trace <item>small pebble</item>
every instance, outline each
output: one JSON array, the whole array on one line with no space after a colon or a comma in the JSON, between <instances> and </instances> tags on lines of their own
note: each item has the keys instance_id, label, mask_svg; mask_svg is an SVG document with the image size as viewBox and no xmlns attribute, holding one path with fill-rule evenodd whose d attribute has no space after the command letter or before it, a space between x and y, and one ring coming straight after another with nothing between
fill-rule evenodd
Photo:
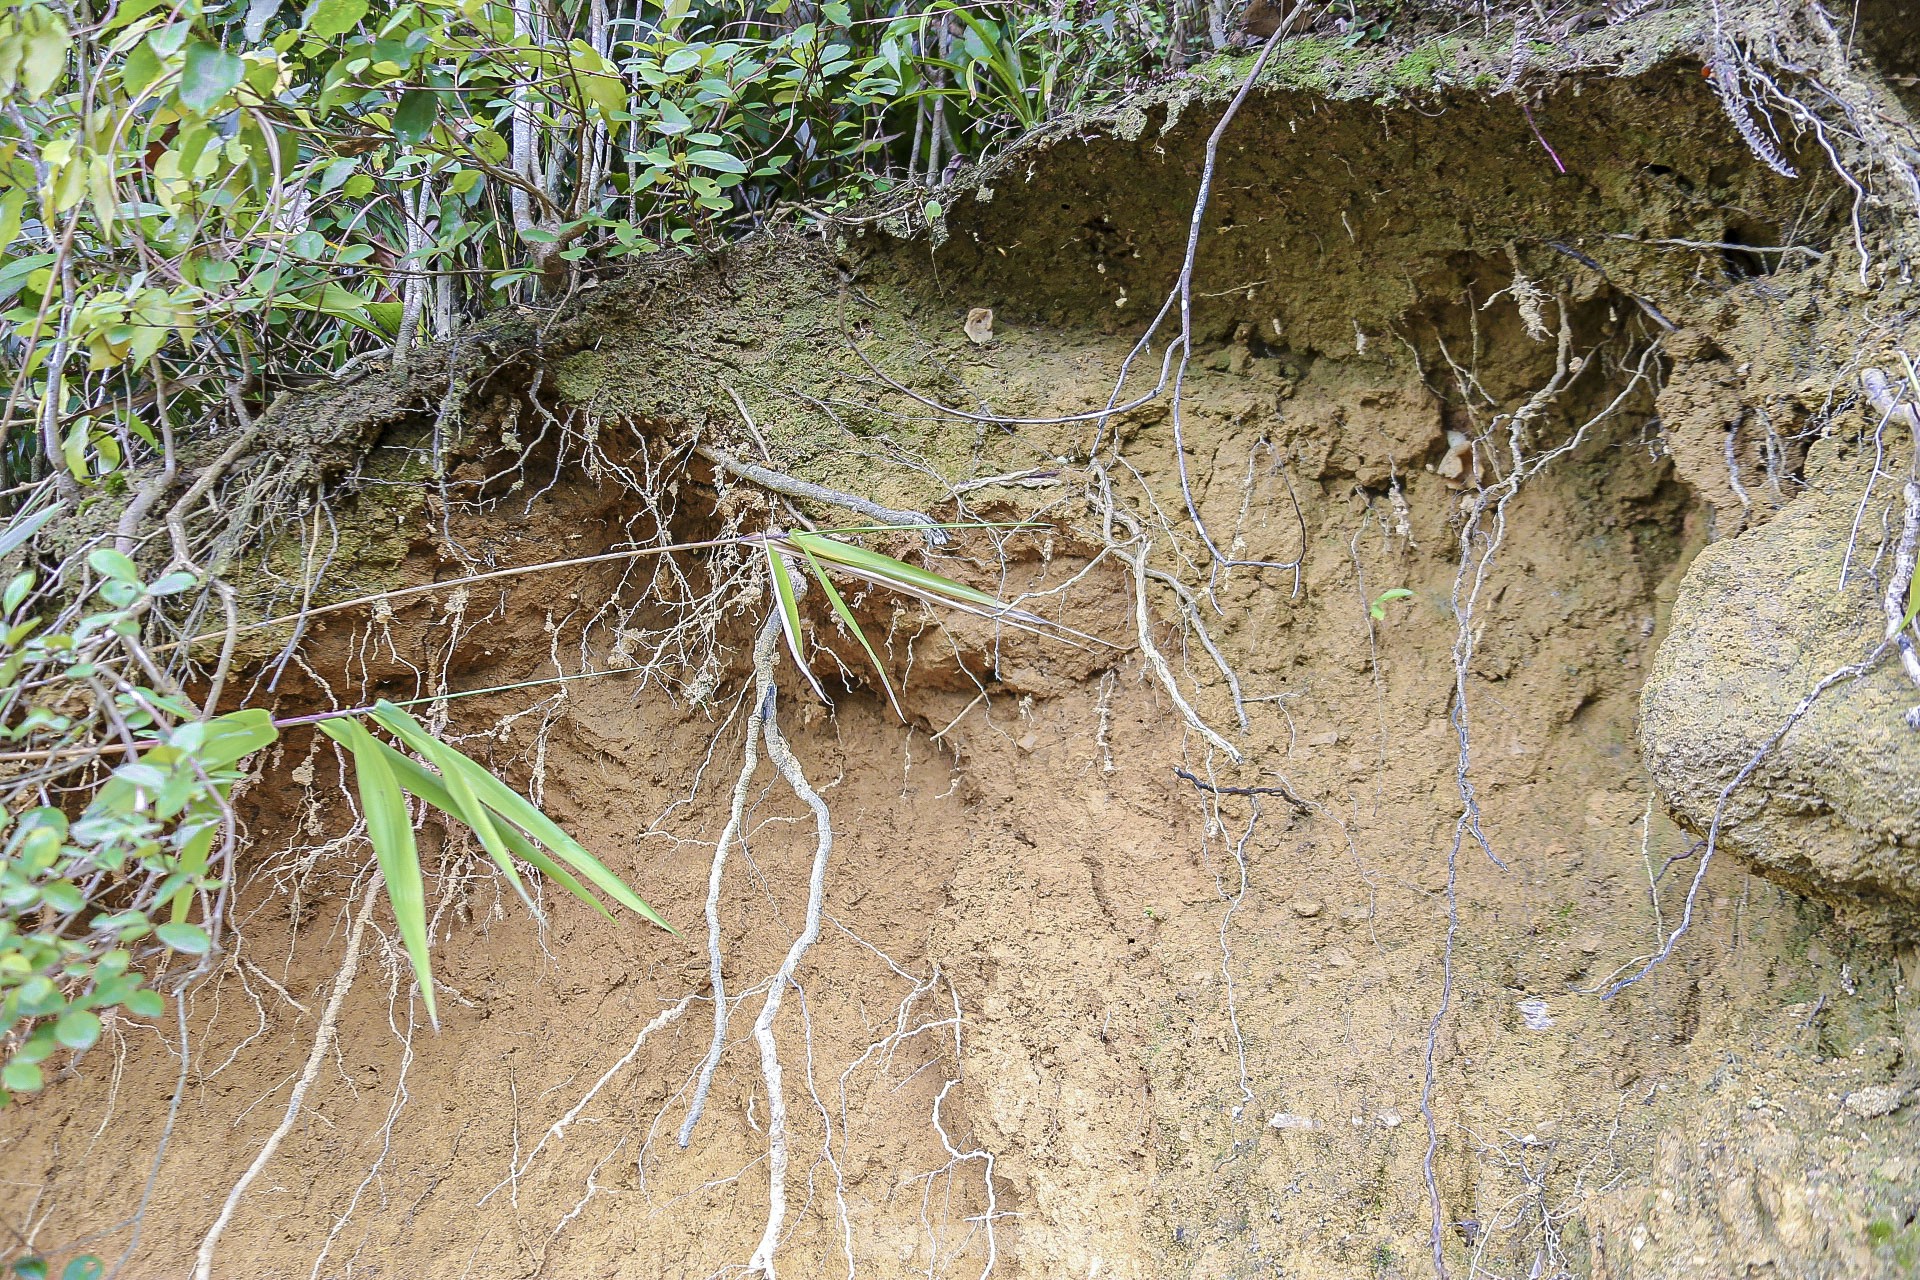
<instances>
[{"instance_id":1,"label":"small pebble","mask_svg":"<svg viewBox=\"0 0 1920 1280\"><path fill-rule=\"evenodd\" d=\"M1269 1127L1281 1130L1309 1130L1315 1127L1314 1121L1309 1117L1293 1113L1281 1112L1274 1115L1268 1122Z\"/></svg>"},{"instance_id":2,"label":"small pebble","mask_svg":"<svg viewBox=\"0 0 1920 1280\"><path fill-rule=\"evenodd\" d=\"M1549 1016L1547 1000L1536 996L1519 1001L1517 1007L1528 1029L1536 1031L1550 1029L1553 1025L1553 1019Z\"/></svg>"},{"instance_id":3,"label":"small pebble","mask_svg":"<svg viewBox=\"0 0 1920 1280\"><path fill-rule=\"evenodd\" d=\"M1289 903L1291 911L1298 917L1309 919L1319 916L1323 909L1323 905L1319 901L1307 899L1296 899Z\"/></svg>"},{"instance_id":4,"label":"small pebble","mask_svg":"<svg viewBox=\"0 0 1920 1280\"><path fill-rule=\"evenodd\" d=\"M1343 949L1335 948L1327 952L1324 957L1325 961L1329 967L1337 969L1351 968L1355 963L1353 956Z\"/></svg>"},{"instance_id":5,"label":"small pebble","mask_svg":"<svg viewBox=\"0 0 1920 1280\"><path fill-rule=\"evenodd\" d=\"M1398 1112L1390 1109L1380 1112L1376 1117L1376 1121L1379 1126L1386 1129L1395 1129L1402 1123L1402 1118Z\"/></svg>"}]
</instances>

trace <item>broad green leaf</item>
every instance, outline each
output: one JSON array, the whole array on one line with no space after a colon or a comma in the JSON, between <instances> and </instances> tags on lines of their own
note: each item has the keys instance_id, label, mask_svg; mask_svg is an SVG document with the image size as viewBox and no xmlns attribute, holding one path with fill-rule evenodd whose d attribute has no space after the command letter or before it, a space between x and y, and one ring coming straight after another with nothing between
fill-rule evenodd
<instances>
[{"instance_id":1,"label":"broad green leaf","mask_svg":"<svg viewBox=\"0 0 1920 1280\"><path fill-rule=\"evenodd\" d=\"M88 554L87 561L90 568L110 580L138 584L139 572L133 561L121 552L108 548L99 548Z\"/></svg>"},{"instance_id":2,"label":"broad green leaf","mask_svg":"<svg viewBox=\"0 0 1920 1280\"><path fill-rule=\"evenodd\" d=\"M329 40L356 28L368 11L368 0L317 0L308 13L305 25L307 34L317 39Z\"/></svg>"},{"instance_id":3,"label":"broad green leaf","mask_svg":"<svg viewBox=\"0 0 1920 1280\"><path fill-rule=\"evenodd\" d=\"M729 153L711 149L698 149L688 152L686 159L690 164L719 172L734 174L746 174L748 165Z\"/></svg>"},{"instance_id":4,"label":"broad green leaf","mask_svg":"<svg viewBox=\"0 0 1920 1280\"><path fill-rule=\"evenodd\" d=\"M98 1039L102 1030L102 1023L98 1016L89 1011L77 1008L69 1010L58 1019L54 1026L54 1037L62 1045L73 1050L81 1050L91 1047Z\"/></svg>"},{"instance_id":5,"label":"broad green leaf","mask_svg":"<svg viewBox=\"0 0 1920 1280\"><path fill-rule=\"evenodd\" d=\"M0 612L10 615L16 611L36 584L37 578L33 571L27 570L17 575L9 581L0 600Z\"/></svg>"},{"instance_id":6,"label":"broad green leaf","mask_svg":"<svg viewBox=\"0 0 1920 1280\"><path fill-rule=\"evenodd\" d=\"M173 950L190 955L203 955L211 949L211 940L203 928L187 923L169 922L155 926L154 933L159 940Z\"/></svg>"},{"instance_id":7,"label":"broad green leaf","mask_svg":"<svg viewBox=\"0 0 1920 1280\"><path fill-rule=\"evenodd\" d=\"M44 1079L39 1065L10 1060L4 1069L0 1069L0 1088L17 1093L38 1091L43 1087Z\"/></svg>"},{"instance_id":8,"label":"broad green leaf","mask_svg":"<svg viewBox=\"0 0 1920 1280\"><path fill-rule=\"evenodd\" d=\"M243 29L244 39L251 44L261 40L267 24L275 15L281 7L281 0L249 0L245 24Z\"/></svg>"},{"instance_id":9,"label":"broad green leaf","mask_svg":"<svg viewBox=\"0 0 1920 1280\"><path fill-rule=\"evenodd\" d=\"M399 930L416 975L430 1020L438 1027L436 1001L432 981L423 880L413 826L402 791L372 735L354 719L321 720L318 728L352 752L363 813Z\"/></svg>"},{"instance_id":10,"label":"broad green leaf","mask_svg":"<svg viewBox=\"0 0 1920 1280\"><path fill-rule=\"evenodd\" d=\"M104 1260L92 1255L84 1255L70 1260L61 1273L61 1280L99 1280L105 1269Z\"/></svg>"},{"instance_id":11,"label":"broad green leaf","mask_svg":"<svg viewBox=\"0 0 1920 1280\"><path fill-rule=\"evenodd\" d=\"M206 738L197 753L202 765L210 769L223 769L271 743L277 738L278 730L272 723L270 712L262 708L249 708L215 717L206 723Z\"/></svg>"},{"instance_id":12,"label":"broad green leaf","mask_svg":"<svg viewBox=\"0 0 1920 1280\"><path fill-rule=\"evenodd\" d=\"M397 141L405 146L417 145L429 134L437 118L440 94L429 89L409 89L402 94L393 115L392 128Z\"/></svg>"},{"instance_id":13,"label":"broad green leaf","mask_svg":"<svg viewBox=\"0 0 1920 1280\"><path fill-rule=\"evenodd\" d=\"M164 1012L165 1002L160 993L149 988L141 988L129 994L124 1003L124 1007L135 1016L150 1018L158 1017Z\"/></svg>"},{"instance_id":14,"label":"broad green leaf","mask_svg":"<svg viewBox=\"0 0 1920 1280\"><path fill-rule=\"evenodd\" d=\"M247 66L239 57L201 41L195 41L187 46L177 99L185 109L196 114L207 114L240 84Z\"/></svg>"},{"instance_id":15,"label":"broad green leaf","mask_svg":"<svg viewBox=\"0 0 1920 1280\"><path fill-rule=\"evenodd\" d=\"M65 69L70 36L64 22L51 8L41 8L34 11L36 15L35 29L27 36L22 58L20 78L21 88L28 99L40 98L50 91Z\"/></svg>"}]
</instances>

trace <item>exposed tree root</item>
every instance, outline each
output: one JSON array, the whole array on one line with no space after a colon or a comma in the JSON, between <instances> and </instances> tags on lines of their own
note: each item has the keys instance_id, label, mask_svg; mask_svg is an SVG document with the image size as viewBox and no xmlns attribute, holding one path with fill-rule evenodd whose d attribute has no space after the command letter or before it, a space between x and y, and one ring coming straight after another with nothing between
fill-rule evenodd
<instances>
[{"instance_id":1,"label":"exposed tree root","mask_svg":"<svg viewBox=\"0 0 1920 1280\"><path fill-rule=\"evenodd\" d=\"M282 1141L291 1132L307 1093L318 1076L337 1039L339 1016L359 966L362 940L379 897L382 880L376 871L370 876L347 940L346 954L322 1016L312 1049L290 1096L283 1118L243 1175L231 1189L216 1220L205 1235L197 1251L192 1280L212 1280L212 1263L220 1236L232 1220L249 1187L270 1162Z\"/></svg>"}]
</instances>

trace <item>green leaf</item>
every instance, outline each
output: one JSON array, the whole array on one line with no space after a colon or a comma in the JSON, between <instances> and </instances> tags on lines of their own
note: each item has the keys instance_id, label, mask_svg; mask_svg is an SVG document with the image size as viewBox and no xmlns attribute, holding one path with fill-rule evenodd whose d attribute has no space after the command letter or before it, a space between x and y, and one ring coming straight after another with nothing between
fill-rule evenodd
<instances>
[{"instance_id":1,"label":"green leaf","mask_svg":"<svg viewBox=\"0 0 1920 1280\"><path fill-rule=\"evenodd\" d=\"M135 1016L147 1018L159 1017L164 1011L165 1005L164 999L158 992L148 988L141 988L129 994L125 1001L124 1006L129 1013Z\"/></svg>"},{"instance_id":2,"label":"green leaf","mask_svg":"<svg viewBox=\"0 0 1920 1280\"><path fill-rule=\"evenodd\" d=\"M439 93L425 89L410 89L402 93L393 115L392 128L397 141L406 146L416 145L426 138L436 121L439 109Z\"/></svg>"},{"instance_id":3,"label":"green leaf","mask_svg":"<svg viewBox=\"0 0 1920 1280\"><path fill-rule=\"evenodd\" d=\"M0 1073L0 1086L11 1092L35 1092L43 1087L44 1079L39 1065L12 1061Z\"/></svg>"},{"instance_id":4,"label":"green leaf","mask_svg":"<svg viewBox=\"0 0 1920 1280\"><path fill-rule=\"evenodd\" d=\"M380 742L378 746L392 768L401 787L451 817L460 820L458 808L442 777L417 761ZM551 859L516 828L510 825L502 825L498 832L515 856L530 863L607 918L612 919L612 913L570 873Z\"/></svg>"},{"instance_id":5,"label":"green leaf","mask_svg":"<svg viewBox=\"0 0 1920 1280\"><path fill-rule=\"evenodd\" d=\"M54 1037L62 1045L73 1050L83 1050L92 1046L98 1039L102 1030L101 1020L90 1011L76 1008L69 1010L58 1019L54 1027Z\"/></svg>"},{"instance_id":6,"label":"green leaf","mask_svg":"<svg viewBox=\"0 0 1920 1280\"><path fill-rule=\"evenodd\" d=\"M240 84L247 66L239 57L204 42L196 41L187 46L178 97L180 104L189 111L198 114L207 114Z\"/></svg>"},{"instance_id":7,"label":"green leaf","mask_svg":"<svg viewBox=\"0 0 1920 1280\"><path fill-rule=\"evenodd\" d=\"M17 575L9 581L0 600L0 611L10 615L17 610L36 584L37 578L33 571L27 570Z\"/></svg>"},{"instance_id":8,"label":"green leaf","mask_svg":"<svg viewBox=\"0 0 1920 1280\"><path fill-rule=\"evenodd\" d=\"M1412 598L1415 594L1412 590L1404 588L1394 588L1381 593L1369 606L1369 617L1376 621L1385 621L1385 605L1394 600Z\"/></svg>"},{"instance_id":9,"label":"green leaf","mask_svg":"<svg viewBox=\"0 0 1920 1280\"><path fill-rule=\"evenodd\" d=\"M255 43L261 40L267 24L277 13L281 6L281 0L249 0L243 33L247 43Z\"/></svg>"},{"instance_id":10,"label":"green leaf","mask_svg":"<svg viewBox=\"0 0 1920 1280\"><path fill-rule=\"evenodd\" d=\"M27 35L21 66L20 84L26 99L41 98L49 92L65 70L70 36L64 22L49 8L36 10L37 21L34 30Z\"/></svg>"},{"instance_id":11,"label":"green leaf","mask_svg":"<svg viewBox=\"0 0 1920 1280\"><path fill-rule=\"evenodd\" d=\"M783 553L769 540L762 544L765 552L787 647L796 667L800 671L823 702L830 701L806 662L802 645L802 636L795 589Z\"/></svg>"},{"instance_id":12,"label":"green leaf","mask_svg":"<svg viewBox=\"0 0 1920 1280\"><path fill-rule=\"evenodd\" d=\"M44 525L64 510L64 506L58 503L27 516L11 519L0 535L0 558L8 555L25 543Z\"/></svg>"},{"instance_id":13,"label":"green leaf","mask_svg":"<svg viewBox=\"0 0 1920 1280\"><path fill-rule=\"evenodd\" d=\"M211 940L205 930L198 926L185 923L169 922L155 927L154 932L156 937L172 950L189 955L203 955L211 949Z\"/></svg>"},{"instance_id":14,"label":"green leaf","mask_svg":"<svg viewBox=\"0 0 1920 1280\"><path fill-rule=\"evenodd\" d=\"M672 933L678 934L658 913L549 817L477 763L430 737L411 715L383 699L375 705L374 718L417 748L417 738L423 738L438 747L443 777L449 764L460 772L479 797L508 822L516 824L570 864L597 887L624 906Z\"/></svg>"},{"instance_id":15,"label":"green leaf","mask_svg":"<svg viewBox=\"0 0 1920 1280\"><path fill-rule=\"evenodd\" d=\"M433 987L423 881L414 831L404 795L376 741L355 719L322 720L317 727L352 752L364 817L399 930L420 987L429 1018L437 1028L437 1006Z\"/></svg>"},{"instance_id":16,"label":"green leaf","mask_svg":"<svg viewBox=\"0 0 1920 1280\"><path fill-rule=\"evenodd\" d=\"M748 165L729 153L710 149L700 149L689 151L686 158L689 164L720 172L735 174L746 174Z\"/></svg>"},{"instance_id":17,"label":"green leaf","mask_svg":"<svg viewBox=\"0 0 1920 1280\"><path fill-rule=\"evenodd\" d=\"M168 596L190 589L199 582L197 575L186 571L177 571L163 576L148 588L148 594L155 596Z\"/></svg>"},{"instance_id":18,"label":"green leaf","mask_svg":"<svg viewBox=\"0 0 1920 1280\"><path fill-rule=\"evenodd\" d=\"M368 0L317 0L307 14L305 29L307 34L317 39L329 40L356 28L368 11Z\"/></svg>"},{"instance_id":19,"label":"green leaf","mask_svg":"<svg viewBox=\"0 0 1920 1280\"><path fill-rule=\"evenodd\" d=\"M61 1273L61 1280L99 1280L106 1268L102 1259L92 1255L85 1255L71 1259Z\"/></svg>"},{"instance_id":20,"label":"green leaf","mask_svg":"<svg viewBox=\"0 0 1920 1280\"><path fill-rule=\"evenodd\" d=\"M23 1257L14 1261L11 1265L14 1272L22 1280L47 1280L49 1273L46 1260L36 1257Z\"/></svg>"},{"instance_id":21,"label":"green leaf","mask_svg":"<svg viewBox=\"0 0 1920 1280\"><path fill-rule=\"evenodd\" d=\"M272 722L270 712L262 708L251 708L215 717L206 724L206 738L196 754L205 768L223 769L252 753L272 743L279 732Z\"/></svg>"},{"instance_id":22,"label":"green leaf","mask_svg":"<svg viewBox=\"0 0 1920 1280\"><path fill-rule=\"evenodd\" d=\"M822 588L835 612L856 638L874 666L897 716L905 723L907 719L900 707L884 665L848 605L827 574L823 565L814 554L802 548L816 580Z\"/></svg>"},{"instance_id":23,"label":"green leaf","mask_svg":"<svg viewBox=\"0 0 1920 1280\"><path fill-rule=\"evenodd\" d=\"M541 916L538 907L526 889L487 807L481 803L473 789L471 779L457 768L455 761L464 761L465 757L430 734L410 716L382 700L373 714L375 719L435 765L439 770L459 819L471 828L484 849L500 868L522 901L536 917ZM382 709L391 709L393 716L382 715Z\"/></svg>"}]
</instances>

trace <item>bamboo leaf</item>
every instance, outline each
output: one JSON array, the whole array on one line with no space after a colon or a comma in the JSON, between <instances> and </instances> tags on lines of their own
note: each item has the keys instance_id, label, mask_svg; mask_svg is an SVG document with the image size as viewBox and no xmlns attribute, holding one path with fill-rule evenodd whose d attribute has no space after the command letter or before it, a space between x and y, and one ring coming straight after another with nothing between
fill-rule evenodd
<instances>
[{"instance_id":1,"label":"bamboo leaf","mask_svg":"<svg viewBox=\"0 0 1920 1280\"><path fill-rule=\"evenodd\" d=\"M831 581L819 559L812 552L802 548L810 567L836 613L858 641L873 665L881 681L896 715L905 723L905 717L885 668L878 655L841 594Z\"/></svg>"},{"instance_id":2,"label":"bamboo leaf","mask_svg":"<svg viewBox=\"0 0 1920 1280\"><path fill-rule=\"evenodd\" d=\"M622 905L672 933L679 934L660 915L555 822L479 764L432 738L409 713L383 699L373 711L374 718L411 744L419 737L442 749L442 759L428 758L441 767L442 778L451 783L455 773L502 818L519 826Z\"/></svg>"},{"instance_id":3,"label":"bamboo leaf","mask_svg":"<svg viewBox=\"0 0 1920 1280\"><path fill-rule=\"evenodd\" d=\"M403 789L457 820L461 820L461 814L442 777L417 761L376 740L377 744ZM571 874L551 859L516 828L501 827L499 833L515 856L530 863L610 920L613 914Z\"/></svg>"},{"instance_id":4,"label":"bamboo leaf","mask_svg":"<svg viewBox=\"0 0 1920 1280\"><path fill-rule=\"evenodd\" d=\"M796 592L783 556L771 539L763 543L786 641L794 663L823 702L830 702L823 689L807 664L803 653Z\"/></svg>"},{"instance_id":5,"label":"bamboo leaf","mask_svg":"<svg viewBox=\"0 0 1920 1280\"><path fill-rule=\"evenodd\" d=\"M376 740L354 719L320 721L319 728L330 737L348 747L354 756L357 784L368 829L400 932L418 981L430 1020L438 1027L436 1002L432 983L423 882L414 831L402 791Z\"/></svg>"}]
</instances>

